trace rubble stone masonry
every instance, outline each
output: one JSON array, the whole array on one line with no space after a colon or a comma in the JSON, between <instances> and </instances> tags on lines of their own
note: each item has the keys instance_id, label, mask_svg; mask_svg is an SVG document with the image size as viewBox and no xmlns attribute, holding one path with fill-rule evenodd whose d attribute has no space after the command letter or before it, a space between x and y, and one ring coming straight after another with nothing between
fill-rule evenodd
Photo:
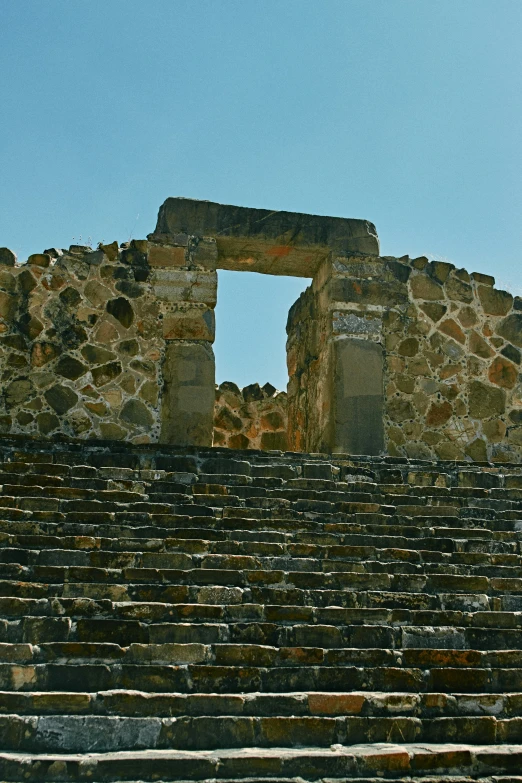
<instances>
[{"instance_id":1,"label":"rubble stone masonry","mask_svg":"<svg viewBox=\"0 0 522 783\"><path fill-rule=\"evenodd\" d=\"M0 248L0 432L44 438L73 437L191 445L377 455L427 459L520 462L522 454L522 299L494 288L494 278L426 259L380 257L375 227L366 221L247 209L185 199L168 199L160 210L156 230L145 241L44 251L19 266L10 250ZM216 389L213 349L218 268L307 277L312 283L290 310L287 327L288 395L253 383L241 391L230 381Z\"/></svg>"}]
</instances>

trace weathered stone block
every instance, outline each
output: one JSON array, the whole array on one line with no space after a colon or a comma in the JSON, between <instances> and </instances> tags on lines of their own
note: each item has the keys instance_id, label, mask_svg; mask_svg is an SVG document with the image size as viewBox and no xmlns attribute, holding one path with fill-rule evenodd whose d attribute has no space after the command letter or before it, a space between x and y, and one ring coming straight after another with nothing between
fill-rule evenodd
<instances>
[{"instance_id":1,"label":"weathered stone block","mask_svg":"<svg viewBox=\"0 0 522 783\"><path fill-rule=\"evenodd\" d=\"M183 267L188 265L188 261L186 257L186 248L167 245L160 245L152 244L149 249L148 254L148 263L153 267Z\"/></svg>"},{"instance_id":2,"label":"weathered stone block","mask_svg":"<svg viewBox=\"0 0 522 783\"><path fill-rule=\"evenodd\" d=\"M179 198L168 198L160 208L155 234L173 235L184 233L201 237L223 237L244 239L248 237L266 241L275 246L298 245L325 246L350 253L365 253L369 255L378 255L379 249L377 236L374 225L364 220L336 218L218 204L213 202Z\"/></svg>"},{"instance_id":3,"label":"weathered stone block","mask_svg":"<svg viewBox=\"0 0 522 783\"><path fill-rule=\"evenodd\" d=\"M134 312L132 306L128 300L123 297L118 297L107 302L106 311L122 324L121 325L128 329L132 324L134 320Z\"/></svg>"},{"instance_id":4,"label":"weathered stone block","mask_svg":"<svg viewBox=\"0 0 522 783\"><path fill-rule=\"evenodd\" d=\"M83 364L78 360L71 356L65 355L60 358L56 366L56 371L58 374L71 380L75 380L87 372L87 366Z\"/></svg>"},{"instance_id":5,"label":"weathered stone block","mask_svg":"<svg viewBox=\"0 0 522 783\"><path fill-rule=\"evenodd\" d=\"M488 378L490 382L502 387L510 389L516 385L518 378L518 371L513 363L502 357L499 356L491 363L488 374Z\"/></svg>"},{"instance_id":6,"label":"weathered stone block","mask_svg":"<svg viewBox=\"0 0 522 783\"><path fill-rule=\"evenodd\" d=\"M495 278L489 275L477 272L472 272L470 276L473 281L480 284L484 285L493 286L495 283Z\"/></svg>"},{"instance_id":7,"label":"weathered stone block","mask_svg":"<svg viewBox=\"0 0 522 783\"><path fill-rule=\"evenodd\" d=\"M506 400L505 393L503 390L491 387L479 381L472 381L469 386L469 412L471 417L479 419L487 419L504 413Z\"/></svg>"},{"instance_id":8,"label":"weathered stone block","mask_svg":"<svg viewBox=\"0 0 522 783\"><path fill-rule=\"evenodd\" d=\"M97 281L93 280L87 283L84 290L85 295L90 302L97 307L104 305L111 297L112 294L108 288Z\"/></svg>"},{"instance_id":9,"label":"weathered stone block","mask_svg":"<svg viewBox=\"0 0 522 783\"><path fill-rule=\"evenodd\" d=\"M161 429L160 442L181 445L200 445L211 446L212 437L215 389L215 366L213 352L210 343L183 342L170 342L166 348L162 370L164 382L161 404Z\"/></svg>"},{"instance_id":10,"label":"weathered stone block","mask_svg":"<svg viewBox=\"0 0 522 783\"><path fill-rule=\"evenodd\" d=\"M16 259L16 255L9 249L3 246L0 250L0 265L9 266L15 266Z\"/></svg>"},{"instance_id":11,"label":"weathered stone block","mask_svg":"<svg viewBox=\"0 0 522 783\"><path fill-rule=\"evenodd\" d=\"M458 325L452 318L448 318L441 323L438 327L440 331L456 340L462 344L464 344L466 339L464 334L462 330Z\"/></svg>"},{"instance_id":12,"label":"weathered stone block","mask_svg":"<svg viewBox=\"0 0 522 783\"><path fill-rule=\"evenodd\" d=\"M510 342L519 347L522 348L522 314L518 313L513 313L505 318L500 324L496 330L498 334Z\"/></svg>"},{"instance_id":13,"label":"weathered stone block","mask_svg":"<svg viewBox=\"0 0 522 783\"><path fill-rule=\"evenodd\" d=\"M506 315L512 307L513 303L513 297L510 293L487 286L478 286L477 290L481 304L486 314L499 316Z\"/></svg>"},{"instance_id":14,"label":"weathered stone block","mask_svg":"<svg viewBox=\"0 0 522 783\"><path fill-rule=\"evenodd\" d=\"M119 418L129 424L143 428L150 428L153 423L153 418L151 413L145 404L139 400L131 399L126 402L121 410Z\"/></svg>"},{"instance_id":15,"label":"weathered stone block","mask_svg":"<svg viewBox=\"0 0 522 783\"><path fill-rule=\"evenodd\" d=\"M17 305L17 298L5 292L0 291L0 318L8 321L12 319L16 313Z\"/></svg>"},{"instance_id":16,"label":"weathered stone block","mask_svg":"<svg viewBox=\"0 0 522 783\"><path fill-rule=\"evenodd\" d=\"M210 271L157 268L154 272L153 283L154 294L161 299L170 302L201 302L211 307L215 306L217 299L217 273Z\"/></svg>"},{"instance_id":17,"label":"weathered stone block","mask_svg":"<svg viewBox=\"0 0 522 783\"><path fill-rule=\"evenodd\" d=\"M431 320L435 322L439 321L445 314L447 312L447 308L445 305L438 303L426 303L420 306L422 311L426 313Z\"/></svg>"},{"instance_id":18,"label":"weathered stone block","mask_svg":"<svg viewBox=\"0 0 522 783\"><path fill-rule=\"evenodd\" d=\"M469 348L472 353L482 358L489 358L494 355L494 351L488 343L474 330L472 330L469 336Z\"/></svg>"},{"instance_id":19,"label":"weathered stone block","mask_svg":"<svg viewBox=\"0 0 522 783\"><path fill-rule=\"evenodd\" d=\"M8 384L5 390L5 401L7 407L13 407L27 400L32 396L34 388L30 379L24 378L20 378Z\"/></svg>"},{"instance_id":20,"label":"weathered stone block","mask_svg":"<svg viewBox=\"0 0 522 783\"><path fill-rule=\"evenodd\" d=\"M446 294L450 300L460 302L469 303L473 301L473 290L471 286L455 277L451 277L446 283L445 288Z\"/></svg>"},{"instance_id":21,"label":"weathered stone block","mask_svg":"<svg viewBox=\"0 0 522 783\"><path fill-rule=\"evenodd\" d=\"M45 268L49 267L51 260L51 256L46 253L41 254L33 254L29 256L27 260L27 264Z\"/></svg>"},{"instance_id":22,"label":"weathered stone block","mask_svg":"<svg viewBox=\"0 0 522 783\"><path fill-rule=\"evenodd\" d=\"M383 306L391 306L408 303L408 294L406 286L398 281L390 282L382 282L378 280L358 280L343 278L332 278L328 292L331 302L345 302Z\"/></svg>"},{"instance_id":23,"label":"weathered stone block","mask_svg":"<svg viewBox=\"0 0 522 783\"><path fill-rule=\"evenodd\" d=\"M187 305L180 304L175 311L165 314L162 323L162 330L164 339L169 340L177 339L214 341L215 333L215 318L213 310L203 305L191 307Z\"/></svg>"},{"instance_id":24,"label":"weathered stone block","mask_svg":"<svg viewBox=\"0 0 522 783\"><path fill-rule=\"evenodd\" d=\"M382 348L379 344L356 339L345 338L334 342L335 362L333 393L334 414L332 452L343 452L355 454L380 454L384 446L383 411L383 365Z\"/></svg>"},{"instance_id":25,"label":"weathered stone block","mask_svg":"<svg viewBox=\"0 0 522 783\"><path fill-rule=\"evenodd\" d=\"M78 396L74 390L68 387L57 384L45 392L44 396L49 404L55 411L58 415L62 415L66 413L78 403Z\"/></svg>"},{"instance_id":26,"label":"weathered stone block","mask_svg":"<svg viewBox=\"0 0 522 783\"><path fill-rule=\"evenodd\" d=\"M415 299L439 301L444 299L443 289L436 281L422 274L418 274L410 278L410 283L412 294Z\"/></svg>"}]
</instances>

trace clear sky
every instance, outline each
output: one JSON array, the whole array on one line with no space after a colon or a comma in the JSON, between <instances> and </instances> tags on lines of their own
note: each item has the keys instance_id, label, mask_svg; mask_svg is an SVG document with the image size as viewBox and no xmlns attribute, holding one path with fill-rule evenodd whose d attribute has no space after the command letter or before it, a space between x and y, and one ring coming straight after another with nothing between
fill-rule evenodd
<instances>
[{"instance_id":1,"label":"clear sky","mask_svg":"<svg viewBox=\"0 0 522 783\"><path fill-rule=\"evenodd\" d=\"M75 241L142 238L154 228L157 210L166 197L179 195L241 205L369 219L377 225L383 255L431 255L473 270L494 273L501 284L520 292L522 239L522 155L520 149L522 110L522 0L144 0L0 0L0 245L11 247L21 259L52 245L65 247ZM257 380L285 388L284 331L287 309L305 285L303 280L221 272L219 276L216 353L218 381L229 379L243 385Z\"/></svg>"}]
</instances>

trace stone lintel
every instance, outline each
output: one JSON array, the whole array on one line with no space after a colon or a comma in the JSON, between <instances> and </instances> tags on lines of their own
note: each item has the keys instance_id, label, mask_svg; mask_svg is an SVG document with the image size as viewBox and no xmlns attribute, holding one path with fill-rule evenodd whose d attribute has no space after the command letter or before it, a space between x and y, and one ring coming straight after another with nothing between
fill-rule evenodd
<instances>
[{"instance_id":1,"label":"stone lintel","mask_svg":"<svg viewBox=\"0 0 522 783\"><path fill-rule=\"evenodd\" d=\"M311 277L329 253L379 255L379 242L374 225L366 220L332 217L241 207L183 198L168 198L160 208L155 232L148 237L153 241L168 242L181 234L203 237L215 237L217 244L218 253L217 268L239 271L253 271L269 274Z\"/></svg>"}]
</instances>

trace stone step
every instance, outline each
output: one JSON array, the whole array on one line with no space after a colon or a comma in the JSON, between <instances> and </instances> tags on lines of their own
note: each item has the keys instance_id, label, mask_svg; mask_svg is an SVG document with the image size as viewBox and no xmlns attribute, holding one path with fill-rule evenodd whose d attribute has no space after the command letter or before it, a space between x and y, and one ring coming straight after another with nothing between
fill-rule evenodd
<instances>
[{"instance_id":1,"label":"stone step","mask_svg":"<svg viewBox=\"0 0 522 783\"><path fill-rule=\"evenodd\" d=\"M497 598L480 594L448 593L431 596L425 594L322 590L301 590L294 587L250 588L251 598L254 593L262 599L259 603L245 600L249 593L241 587L226 585L234 581L229 572L201 572L197 573L199 584L190 583L174 585L163 581L144 583L122 584L69 582L64 584L5 580L0 583L0 594L6 607L12 597L16 612L24 605L15 603L18 598L30 601L52 600L51 614L102 614L113 611L113 602L130 605L129 609L117 609L121 612L144 611L130 608L134 604L169 604L180 618L189 616L194 622L210 617L226 620L266 620L281 619L285 621L338 622L401 625L447 625L515 628L519 626L520 596L508 594ZM34 604L28 602L27 606L44 607L44 603ZM336 604L330 599L339 599Z\"/></svg>"},{"instance_id":2,"label":"stone step","mask_svg":"<svg viewBox=\"0 0 522 783\"><path fill-rule=\"evenodd\" d=\"M69 612L67 601L79 599L125 603L139 603L182 604L178 616L192 617L196 622L204 616L227 620L238 619L262 620L275 617L273 609L267 614L259 607L265 605L284 607L285 619L289 623L293 613L296 619L312 617L315 621L329 616L334 621L357 616L349 612L372 610L382 610L389 621L395 624L413 624L494 625L498 627L518 627L518 619L512 616L522 611L522 598L516 594L490 596L480 593L441 593L437 595L396 591L368 591L343 588L342 581L331 582L335 587L307 590L294 586L300 583L293 574L275 574L276 587L255 586L243 587L241 573L212 571L184 572L184 579L178 573L156 572L146 575L147 582L131 581L127 584L112 582L83 582L79 580L86 574L77 575L78 581L44 584L24 579L18 568L11 568L11 576L17 576L19 581L7 580L0 583L1 602L4 607L14 607L14 611L21 611L25 605L16 601L33 601L52 600L55 607L65 606L60 611ZM204 609L207 605L228 607L222 610ZM42 612L45 604L27 603ZM481 613L489 611L495 612L495 616L488 618ZM88 606L88 611L99 611L93 606ZM267 575L257 575L261 582ZM315 606L317 613L311 614Z\"/></svg>"},{"instance_id":3,"label":"stone step","mask_svg":"<svg viewBox=\"0 0 522 783\"><path fill-rule=\"evenodd\" d=\"M441 657L431 669L426 661L420 661L421 666L356 666L344 663L343 650L335 656L329 656L327 664L318 665L313 659L292 661L293 665L279 666L233 666L191 663L176 664L130 663L113 662L91 663L0 664L0 690L13 691L52 691L61 690L79 692L129 689L149 692L210 693L233 693L311 691L337 692L342 691L370 691L422 693L438 692L452 695L458 692L498 694L522 691L522 668L440 667ZM321 661L325 655L319 650L315 657Z\"/></svg>"},{"instance_id":4,"label":"stone step","mask_svg":"<svg viewBox=\"0 0 522 783\"><path fill-rule=\"evenodd\" d=\"M412 596L409 600L422 604L414 608L440 608L440 594L475 594L496 597L517 596L522 594L522 579L446 573L408 573L364 572L349 569L350 564L337 561L318 563L312 559L272 558L270 563L260 563L261 558L231 555L209 555L199 559L182 553L143 553L144 567L128 567L110 568L80 565L27 565L17 562L21 557L16 549L10 557L10 550L3 550L5 562L0 564L0 579L58 584L79 582L84 583L133 584L162 583L172 585L204 584L229 585L263 591L262 602L266 602L267 592L284 586L307 592L312 600L316 591L341 591L340 604L334 599L329 603L344 606L347 598L353 602L357 594L378 591L392 595L407 594Z\"/></svg>"},{"instance_id":5,"label":"stone step","mask_svg":"<svg viewBox=\"0 0 522 783\"><path fill-rule=\"evenodd\" d=\"M491 716L497 719L522 718L522 693L492 694L397 693L375 692L317 692L225 694L156 693L122 690L91 692L44 691L0 692L0 714L35 715L116 715L133 717L244 716L301 716L319 717L346 716L379 717L402 716L429 719L444 717L461 718Z\"/></svg>"},{"instance_id":6,"label":"stone step","mask_svg":"<svg viewBox=\"0 0 522 783\"><path fill-rule=\"evenodd\" d=\"M451 776L457 776L455 783L463 783L462 778L487 783L517 783L522 765L522 745L497 745L378 743L346 747L337 743L331 748L276 748L208 751L138 750L107 753L71 754L0 753L0 776L4 781L37 783L59 781L63 783L104 783L119 781L177 781L250 781L286 781L296 779L305 783L321 780L343 783L350 781L393 779L398 783L406 777L409 783L417 779L426 783L439 780L444 783L451 783ZM492 777L508 775L507 781Z\"/></svg>"},{"instance_id":7,"label":"stone step","mask_svg":"<svg viewBox=\"0 0 522 783\"><path fill-rule=\"evenodd\" d=\"M101 752L150 749L202 750L226 748L256 748L281 747L290 748L306 746L329 747L336 744L349 745L370 742L421 742L450 743L465 735L469 743L493 745L514 742L519 738L522 727L522 718L497 718L493 716L479 716L428 718L423 719L406 716L381 717L339 716L239 716L235 715L159 717L154 716L140 717L121 715L66 715L22 716L15 714L0 715L0 750L37 753L48 752Z\"/></svg>"},{"instance_id":8,"label":"stone step","mask_svg":"<svg viewBox=\"0 0 522 783\"><path fill-rule=\"evenodd\" d=\"M509 649L484 651L443 648L406 647L397 649L348 647L339 648L292 646L281 647L251 643L244 644L221 642L210 644L195 642L130 643L126 646L112 642L72 641L62 642L42 642L35 644L24 642L0 642L0 662L14 664L68 663L76 665L81 663L134 664L149 663L171 665L198 663L220 666L294 667L300 660L304 665L323 666L355 666L359 668L388 665L396 668L415 667L426 669L443 667L462 668L509 668L518 669L522 667L522 651Z\"/></svg>"},{"instance_id":9,"label":"stone step","mask_svg":"<svg viewBox=\"0 0 522 783\"><path fill-rule=\"evenodd\" d=\"M194 529L193 538L170 535L162 538L128 537L123 538L79 535L13 534L0 532L0 562L17 562L21 564L88 565L106 567L137 566L143 563L143 558L158 559L158 554L192 558L192 563L201 563L203 558L213 556L241 556L255 558L254 564L261 567L274 564L275 568L282 558L299 563L303 558L318 565L327 562L354 563L361 570L367 570L369 563L381 563L391 567L406 563L408 568L431 568L445 566L465 566L469 568L497 567L519 569L522 565L522 556L516 552L455 551L442 553L415 547L408 548L365 546L343 543L345 536L333 537L332 541L315 541L313 536L281 537L279 541L264 541L262 537L242 538L242 530L234 539L231 534L217 538L205 538L205 530L196 538ZM325 570L321 567L314 570Z\"/></svg>"},{"instance_id":10,"label":"stone step","mask_svg":"<svg viewBox=\"0 0 522 783\"><path fill-rule=\"evenodd\" d=\"M505 555L519 556L522 549L521 533L517 532L477 529L465 540L466 530L434 527L419 528L409 525L383 525L364 523L329 523L323 527L309 524L307 530L296 528L293 534L288 530L288 520L282 520L278 530L278 520L253 521L249 526L249 520L214 520L207 518L191 518L172 515L149 515L130 511L126 515L96 514L78 514L71 517L50 512L21 512L11 508L9 516L21 513L22 517L14 519L0 518L0 533L3 541L21 536L24 542L52 539L84 540L82 545L89 549L90 542L121 540L121 547L130 546L133 540L143 548L151 540L151 547L170 540L185 541L187 547L196 545L192 542L211 543L221 542L228 546L241 546L243 542L254 542L262 546L291 547L294 552L300 547L316 548L320 556L331 547L365 547L372 553L388 549L409 552L410 560L443 559L443 555L461 557L465 554L498 556ZM361 558L367 559L367 552L360 552ZM16 521L16 535L12 529Z\"/></svg>"},{"instance_id":11,"label":"stone step","mask_svg":"<svg viewBox=\"0 0 522 783\"><path fill-rule=\"evenodd\" d=\"M264 620L245 618L238 612L233 620L228 618L220 605L213 606L125 603L91 616L92 606L69 606L67 614L56 616L59 610L57 605L54 612L25 615L13 608L9 621L3 620L0 639L5 642L37 644L50 641L111 642L125 646L129 644L194 643L208 644L219 643L244 644L251 642L276 646L302 646L328 648L442 649L472 650L485 651L522 649L522 636L519 623L515 628L496 627L486 624L494 622L486 618L482 627L415 625L396 624L393 628L383 624L345 624L342 612L330 611L324 620L330 619L330 623L310 623L304 614L300 617L298 612L285 612L283 607L266 611ZM31 603L22 599L8 599L22 603Z\"/></svg>"},{"instance_id":12,"label":"stone step","mask_svg":"<svg viewBox=\"0 0 522 783\"><path fill-rule=\"evenodd\" d=\"M270 530L280 532L348 532L356 525L378 525L382 534L382 525L391 530L395 528L414 528L417 536L423 536L425 528L457 529L462 537L462 530L485 531L483 535L500 540L507 537L520 541L521 534L519 520L520 512L499 512L478 508L461 508L459 514L446 514L432 506L422 507L423 514L409 515L403 512L405 507L395 514L384 513L378 504L351 504L353 510L322 513L308 509L295 510L265 500L259 506L249 501L248 507L233 505L214 507L201 504L201 496L195 496L195 502L168 503L145 500L140 496L132 503L119 503L100 500L75 500L61 501L57 499L32 497L18 498L5 496L1 499L0 516L2 520L24 520L65 522L68 518L76 523L111 524L120 522L124 524L162 524L165 528L179 526L185 516L187 526L227 529Z\"/></svg>"}]
</instances>

